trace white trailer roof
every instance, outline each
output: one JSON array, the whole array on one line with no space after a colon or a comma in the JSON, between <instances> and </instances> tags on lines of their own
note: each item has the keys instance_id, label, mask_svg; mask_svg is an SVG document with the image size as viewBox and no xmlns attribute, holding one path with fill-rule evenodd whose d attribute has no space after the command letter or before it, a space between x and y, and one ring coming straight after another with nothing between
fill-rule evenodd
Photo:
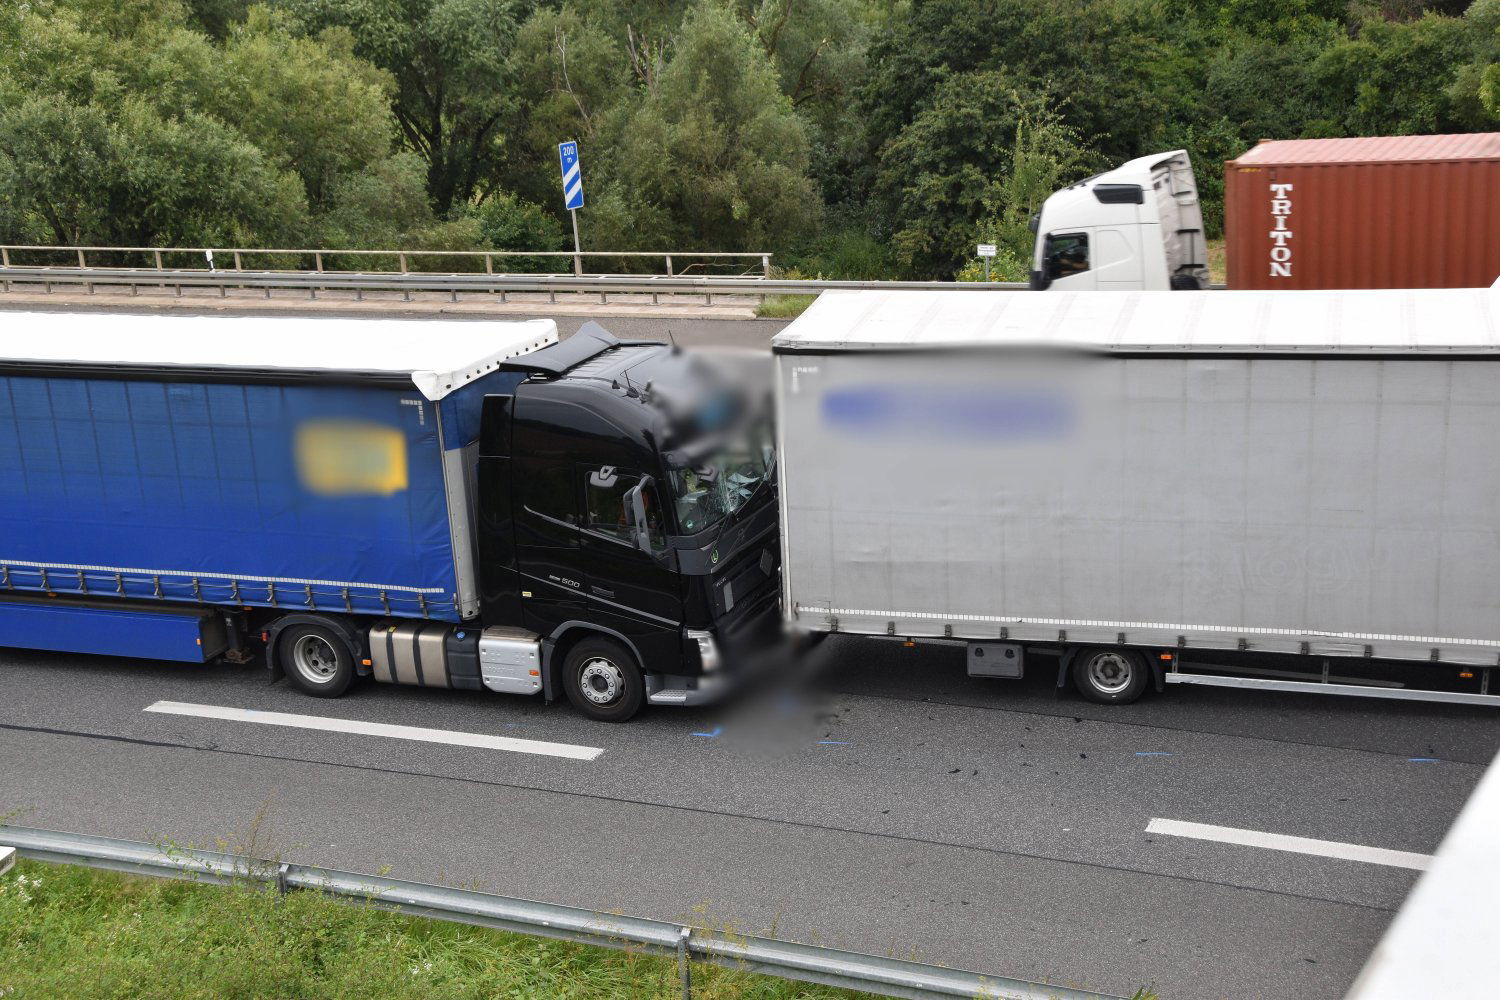
<instances>
[{"instance_id":1,"label":"white trailer roof","mask_svg":"<svg viewBox=\"0 0 1500 1000\"><path fill-rule=\"evenodd\" d=\"M556 323L549 319L501 322L406 319L188 316L149 314L34 312L0 312L0 368L8 363L44 367L186 369L407 377L426 398L437 401L466 382L495 370L504 361L558 342Z\"/></svg>"},{"instance_id":2,"label":"white trailer roof","mask_svg":"<svg viewBox=\"0 0 1500 1000\"><path fill-rule=\"evenodd\" d=\"M822 351L998 345L1071 347L1118 352L1198 353L1284 351L1312 353L1469 352L1500 353L1500 284L1490 289L1260 291L1035 292L1013 291L828 291L772 341L776 349Z\"/></svg>"}]
</instances>

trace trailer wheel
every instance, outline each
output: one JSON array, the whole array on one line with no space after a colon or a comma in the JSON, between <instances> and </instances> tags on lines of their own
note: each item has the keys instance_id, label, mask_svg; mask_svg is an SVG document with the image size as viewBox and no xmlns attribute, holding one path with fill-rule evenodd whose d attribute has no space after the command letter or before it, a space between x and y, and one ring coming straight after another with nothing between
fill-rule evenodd
<instances>
[{"instance_id":1,"label":"trailer wheel","mask_svg":"<svg viewBox=\"0 0 1500 1000\"><path fill-rule=\"evenodd\" d=\"M348 689L355 675L354 659L344 639L328 627L309 623L296 623L286 627L278 638L278 659L288 679L302 692L317 697L338 697Z\"/></svg>"},{"instance_id":2,"label":"trailer wheel","mask_svg":"<svg viewBox=\"0 0 1500 1000\"><path fill-rule=\"evenodd\" d=\"M629 651L613 640L598 637L581 640L569 650L564 664L563 678L568 700L585 716L599 721L622 722L634 716L643 705L645 694L644 677Z\"/></svg>"},{"instance_id":3,"label":"trailer wheel","mask_svg":"<svg viewBox=\"0 0 1500 1000\"><path fill-rule=\"evenodd\" d=\"M1144 691L1149 677L1147 666L1139 654L1132 650L1117 648L1092 648L1079 650L1073 658L1072 675L1074 686L1088 700L1103 704L1125 704L1137 700Z\"/></svg>"}]
</instances>

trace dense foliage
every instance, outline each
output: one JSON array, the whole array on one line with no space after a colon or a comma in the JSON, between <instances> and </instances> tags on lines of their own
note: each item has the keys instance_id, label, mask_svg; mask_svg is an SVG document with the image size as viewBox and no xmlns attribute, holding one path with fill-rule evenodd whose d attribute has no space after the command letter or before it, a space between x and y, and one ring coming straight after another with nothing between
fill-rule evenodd
<instances>
[{"instance_id":1,"label":"dense foliage","mask_svg":"<svg viewBox=\"0 0 1500 1000\"><path fill-rule=\"evenodd\" d=\"M556 249L569 245L557 179L556 142L580 141L589 203L578 217L586 246L597 249L770 250L803 273L853 277L955 275L979 238L1002 243L1002 269L1027 257L1025 220L1054 187L1134 155L1183 146L1196 158L1211 228L1219 225L1220 165L1261 138L1500 130L1500 0L634 0L25 0L0 5L0 242Z\"/></svg>"}]
</instances>

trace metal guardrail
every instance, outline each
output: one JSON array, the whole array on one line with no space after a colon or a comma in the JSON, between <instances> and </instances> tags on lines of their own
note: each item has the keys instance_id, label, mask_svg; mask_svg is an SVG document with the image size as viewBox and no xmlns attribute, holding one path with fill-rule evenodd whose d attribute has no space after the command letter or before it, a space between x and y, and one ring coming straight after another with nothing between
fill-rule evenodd
<instances>
[{"instance_id":1,"label":"metal guardrail","mask_svg":"<svg viewBox=\"0 0 1500 1000\"><path fill-rule=\"evenodd\" d=\"M917 1000L992 998L1008 1000L1120 1000L1109 995L769 939L720 934L687 925L606 913L479 892L203 851L13 826L0 826L0 844L14 847L22 856L49 862L80 865L159 877L194 879L214 883L248 882L275 887L279 891L310 890L420 916L605 947L634 949L678 958L684 1000L691 1000L691 961L696 959L779 977Z\"/></svg>"},{"instance_id":2,"label":"metal guardrail","mask_svg":"<svg viewBox=\"0 0 1500 1000\"><path fill-rule=\"evenodd\" d=\"M392 260L400 273L409 273L411 261L434 258L466 258L483 260L486 273L495 273L494 265L496 258L572 258L575 275L582 275L582 258L663 260L667 277L674 275L674 261L690 260L689 270L698 267L701 261L748 261L766 277L771 276L770 252L610 251L509 251L326 249L202 247L128 247L61 245L0 245L0 266L9 267L13 265L12 255L62 254L75 255L78 268L89 268L88 254L151 254L155 270L164 270L163 254L188 254L203 258L212 267L216 256L226 264L232 259L234 270L242 270L245 256L274 256L298 258L311 263L314 272L324 272L324 258L359 257Z\"/></svg>"},{"instance_id":3,"label":"metal guardrail","mask_svg":"<svg viewBox=\"0 0 1500 1000\"><path fill-rule=\"evenodd\" d=\"M103 285L175 287L180 295L182 287L218 287L223 296L228 288L255 288L264 290L268 299L272 289L301 289L313 297L321 290L353 290L358 298L368 291L402 291L408 299L413 291L446 292L456 301L459 292L488 292L501 294L546 292L554 303L558 292L598 294L605 303L609 294L650 294L655 304L661 295L703 295L710 304L714 295L756 296L813 294L840 289L1010 291L1027 289L1027 284L1016 282L848 281L760 278L611 275L607 274L578 276L513 274L253 271L188 269L163 270L126 268L18 267L0 267L0 288L9 293L13 284L44 285L50 293L53 285Z\"/></svg>"}]
</instances>

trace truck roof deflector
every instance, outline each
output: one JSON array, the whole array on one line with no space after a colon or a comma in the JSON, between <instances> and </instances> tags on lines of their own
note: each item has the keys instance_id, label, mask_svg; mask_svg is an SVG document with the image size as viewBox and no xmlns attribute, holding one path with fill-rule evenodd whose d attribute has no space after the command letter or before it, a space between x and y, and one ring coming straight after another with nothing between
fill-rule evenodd
<instances>
[{"instance_id":1,"label":"truck roof deflector","mask_svg":"<svg viewBox=\"0 0 1500 1000\"><path fill-rule=\"evenodd\" d=\"M609 349L619 346L621 342L596 322L590 321L583 324L573 336L567 340L509 361L501 366L507 370L537 372L557 376Z\"/></svg>"}]
</instances>

